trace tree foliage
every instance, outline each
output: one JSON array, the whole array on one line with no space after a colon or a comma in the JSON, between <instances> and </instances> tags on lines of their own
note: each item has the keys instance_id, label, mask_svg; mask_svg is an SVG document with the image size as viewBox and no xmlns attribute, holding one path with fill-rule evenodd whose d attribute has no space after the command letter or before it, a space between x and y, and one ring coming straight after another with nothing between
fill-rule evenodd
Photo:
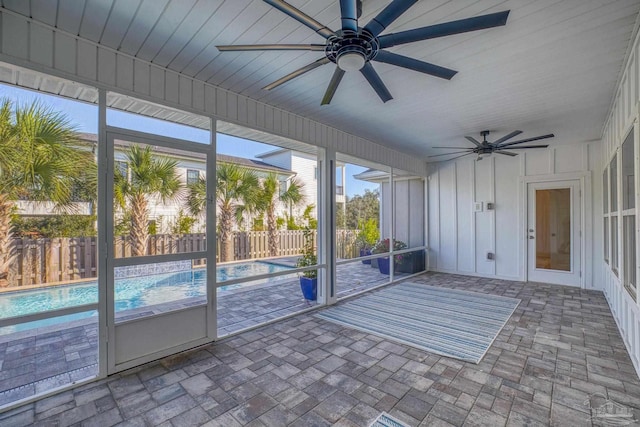
<instances>
[{"instance_id":1,"label":"tree foliage","mask_svg":"<svg viewBox=\"0 0 640 427\"><path fill-rule=\"evenodd\" d=\"M281 182L275 173L270 173L262 180L257 203L257 210L264 213L266 217L269 252L270 256L278 256L279 240L277 218L277 207L282 204L287 207L291 208L304 202L303 184L297 179L293 178L288 181L286 189L281 188Z\"/></svg>"},{"instance_id":2,"label":"tree foliage","mask_svg":"<svg viewBox=\"0 0 640 427\"><path fill-rule=\"evenodd\" d=\"M148 221L149 215L148 208L149 198L157 198L164 203L178 196L182 185L177 172L177 161L166 157L156 156L149 146L132 145L126 152L127 176L120 169L116 169L114 175L114 199L120 208L131 217L129 232L133 256L141 256L146 254L147 242L150 231Z\"/></svg>"},{"instance_id":3,"label":"tree foliage","mask_svg":"<svg viewBox=\"0 0 640 427\"><path fill-rule=\"evenodd\" d=\"M346 208L345 227L348 229L357 229L359 225L371 219L378 221L380 214L380 202L379 193L377 190L373 191L366 189L363 195L356 195L347 199Z\"/></svg>"},{"instance_id":4,"label":"tree foliage","mask_svg":"<svg viewBox=\"0 0 640 427\"><path fill-rule=\"evenodd\" d=\"M13 234L11 220L16 200L26 200L38 202L52 202L57 210L64 212L72 212L78 189L84 198L96 199L97 168L91 150L84 149L76 129L65 115L50 108L39 102L22 105L15 105L8 99L0 99L0 286L8 286L10 266L15 256L12 240Z\"/></svg>"}]
</instances>

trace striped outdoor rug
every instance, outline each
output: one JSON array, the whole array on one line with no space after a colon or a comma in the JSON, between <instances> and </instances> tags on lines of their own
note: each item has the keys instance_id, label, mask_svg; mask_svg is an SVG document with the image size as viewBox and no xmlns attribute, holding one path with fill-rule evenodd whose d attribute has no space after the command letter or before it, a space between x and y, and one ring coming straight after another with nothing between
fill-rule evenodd
<instances>
[{"instance_id":1,"label":"striped outdoor rug","mask_svg":"<svg viewBox=\"0 0 640 427\"><path fill-rule=\"evenodd\" d=\"M331 307L316 314L317 317L380 336L431 352L475 363L479 362L520 302L518 299L437 287L408 282L399 284L336 306Z\"/></svg>"}]
</instances>

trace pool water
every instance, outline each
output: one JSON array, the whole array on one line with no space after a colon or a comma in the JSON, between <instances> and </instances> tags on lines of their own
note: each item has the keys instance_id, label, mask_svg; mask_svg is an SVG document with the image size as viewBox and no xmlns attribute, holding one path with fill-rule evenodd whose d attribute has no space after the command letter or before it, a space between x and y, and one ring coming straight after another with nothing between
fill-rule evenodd
<instances>
[{"instance_id":1,"label":"pool water","mask_svg":"<svg viewBox=\"0 0 640 427\"><path fill-rule=\"evenodd\" d=\"M115 312L189 298L206 297L206 268L149 276L115 280ZM58 286L29 290L0 293L0 319L89 304L98 303L98 291L97 280L79 284ZM215 270L218 282L276 272L291 270L290 267L264 262L248 262L219 267ZM219 286L220 292L241 287L246 284ZM259 281L264 283L282 279L282 276ZM43 321L36 321L37 326L44 326ZM0 331L1 336L6 331ZM81 318L75 315L74 319Z\"/></svg>"}]
</instances>

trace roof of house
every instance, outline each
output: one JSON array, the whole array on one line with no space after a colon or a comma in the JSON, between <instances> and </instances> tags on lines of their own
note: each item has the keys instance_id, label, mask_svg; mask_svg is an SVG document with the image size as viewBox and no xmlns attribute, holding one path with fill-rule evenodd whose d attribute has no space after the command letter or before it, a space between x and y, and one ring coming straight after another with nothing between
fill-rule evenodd
<instances>
[{"instance_id":1,"label":"roof of house","mask_svg":"<svg viewBox=\"0 0 640 427\"><path fill-rule=\"evenodd\" d=\"M227 163L232 163L254 169L286 175L295 175L296 173L288 169L275 166L259 160L252 159L228 155L222 154L217 154L216 158L218 162ZM155 148L156 152L167 155L203 161L205 156L203 153L192 152L157 146ZM81 139L92 144L97 144L97 135L92 133L80 133ZM114 140L117 147L125 147L131 144L130 142L121 140Z\"/></svg>"}]
</instances>

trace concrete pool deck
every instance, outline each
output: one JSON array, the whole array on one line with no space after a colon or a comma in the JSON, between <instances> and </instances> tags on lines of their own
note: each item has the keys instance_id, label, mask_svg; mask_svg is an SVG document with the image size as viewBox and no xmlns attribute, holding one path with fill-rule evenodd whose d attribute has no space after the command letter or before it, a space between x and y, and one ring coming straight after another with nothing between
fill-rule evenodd
<instances>
[{"instance_id":1,"label":"concrete pool deck","mask_svg":"<svg viewBox=\"0 0 640 427\"><path fill-rule=\"evenodd\" d=\"M61 324L8 334L0 336L0 406L96 375L98 371L98 330L97 316ZM218 336L222 337L252 326L299 312L314 306L316 302L308 302L302 298L298 277L285 279L263 286L252 286L218 292ZM341 298L384 284L389 280L389 276L381 274L370 266L356 262L339 266L337 270L337 295ZM175 302L121 312L116 317L122 320L148 315L187 306L205 303L205 298L191 298Z\"/></svg>"}]
</instances>

